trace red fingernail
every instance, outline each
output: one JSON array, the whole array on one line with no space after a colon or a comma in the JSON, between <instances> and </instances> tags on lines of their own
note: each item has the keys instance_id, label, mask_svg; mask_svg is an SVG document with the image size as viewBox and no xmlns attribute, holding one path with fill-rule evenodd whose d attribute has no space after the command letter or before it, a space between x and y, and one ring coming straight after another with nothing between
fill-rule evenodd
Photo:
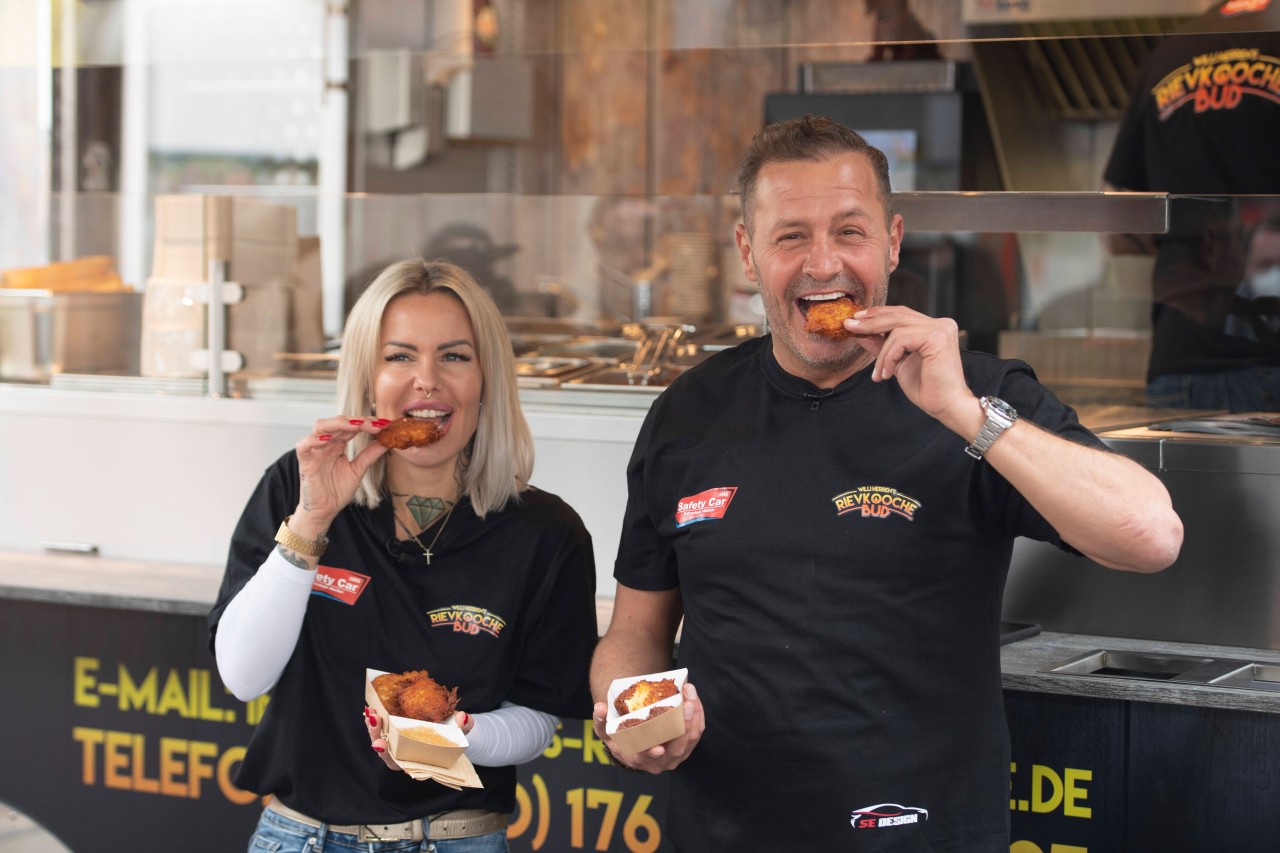
<instances>
[{"instance_id":1,"label":"red fingernail","mask_svg":"<svg viewBox=\"0 0 1280 853\"><path fill-rule=\"evenodd\" d=\"M320 441L325 441L329 440L333 437L328 434L322 434L316 437Z\"/></svg>"},{"instance_id":2,"label":"red fingernail","mask_svg":"<svg viewBox=\"0 0 1280 853\"><path fill-rule=\"evenodd\" d=\"M376 752L381 753L385 752L385 748L381 746L374 744L373 748Z\"/></svg>"},{"instance_id":3,"label":"red fingernail","mask_svg":"<svg viewBox=\"0 0 1280 853\"><path fill-rule=\"evenodd\" d=\"M470 721L470 715L463 711L463 726L469 725Z\"/></svg>"},{"instance_id":4,"label":"red fingernail","mask_svg":"<svg viewBox=\"0 0 1280 853\"><path fill-rule=\"evenodd\" d=\"M376 725L378 721L378 718L375 712L370 708L366 707L364 710L365 717L367 722L370 726Z\"/></svg>"},{"instance_id":5,"label":"red fingernail","mask_svg":"<svg viewBox=\"0 0 1280 853\"><path fill-rule=\"evenodd\" d=\"M355 425L360 425L365 422L361 419L350 419L348 424Z\"/></svg>"}]
</instances>

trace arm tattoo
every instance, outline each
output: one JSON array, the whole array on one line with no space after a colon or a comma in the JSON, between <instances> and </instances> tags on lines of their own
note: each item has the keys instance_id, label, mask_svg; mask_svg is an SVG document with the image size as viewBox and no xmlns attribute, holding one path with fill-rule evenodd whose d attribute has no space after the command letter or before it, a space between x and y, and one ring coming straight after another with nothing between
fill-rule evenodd
<instances>
[{"instance_id":1,"label":"arm tattoo","mask_svg":"<svg viewBox=\"0 0 1280 853\"><path fill-rule=\"evenodd\" d=\"M303 556L292 550L286 548L282 545L277 545L276 551L288 562L292 565L302 570L310 572L312 568L308 561Z\"/></svg>"}]
</instances>

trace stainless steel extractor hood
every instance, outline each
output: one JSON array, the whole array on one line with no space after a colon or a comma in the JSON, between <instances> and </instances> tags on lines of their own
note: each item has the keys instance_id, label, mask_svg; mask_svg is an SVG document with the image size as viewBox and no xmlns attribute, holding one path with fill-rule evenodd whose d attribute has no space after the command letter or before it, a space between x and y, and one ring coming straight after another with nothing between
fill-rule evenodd
<instances>
[{"instance_id":1,"label":"stainless steel extractor hood","mask_svg":"<svg viewBox=\"0 0 1280 853\"><path fill-rule=\"evenodd\" d=\"M1095 174L1086 182L1081 169L1071 167L1081 140L1080 128L1088 123L1117 122L1123 113L1145 56L1168 34L1213 4L1204 0L1161 0L1157 2L1102 3L1092 0L1070 3L1059 0L968 0L964 18L972 44L973 63L995 146L1005 189L1023 191L1097 191Z\"/></svg>"}]
</instances>

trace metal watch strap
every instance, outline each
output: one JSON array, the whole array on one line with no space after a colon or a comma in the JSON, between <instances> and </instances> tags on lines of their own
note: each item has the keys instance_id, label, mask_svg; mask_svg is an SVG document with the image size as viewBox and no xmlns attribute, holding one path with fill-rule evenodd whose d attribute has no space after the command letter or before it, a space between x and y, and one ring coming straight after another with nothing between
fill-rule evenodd
<instances>
[{"instance_id":1,"label":"metal watch strap","mask_svg":"<svg viewBox=\"0 0 1280 853\"><path fill-rule=\"evenodd\" d=\"M981 459L997 438L1017 420L1017 411L999 398L983 396L979 402L987 416L986 420L977 437L965 449L965 453L975 459Z\"/></svg>"},{"instance_id":2,"label":"metal watch strap","mask_svg":"<svg viewBox=\"0 0 1280 853\"><path fill-rule=\"evenodd\" d=\"M275 537L276 542L301 554L313 557L321 557L329 544L328 538L322 535L318 541L309 540L293 532L287 525L292 516L288 516L281 524Z\"/></svg>"}]
</instances>

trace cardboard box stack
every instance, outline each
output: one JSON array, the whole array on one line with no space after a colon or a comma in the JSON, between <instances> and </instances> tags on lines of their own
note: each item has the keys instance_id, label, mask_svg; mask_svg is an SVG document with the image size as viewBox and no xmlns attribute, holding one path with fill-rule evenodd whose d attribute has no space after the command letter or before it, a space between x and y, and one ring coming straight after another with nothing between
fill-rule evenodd
<instances>
[{"instance_id":1,"label":"cardboard box stack","mask_svg":"<svg viewBox=\"0 0 1280 853\"><path fill-rule=\"evenodd\" d=\"M137 372L141 295L123 283L110 256L91 256L37 267L0 270L0 379L46 383L57 373L108 373L129 375Z\"/></svg>"},{"instance_id":2,"label":"cardboard box stack","mask_svg":"<svg viewBox=\"0 0 1280 853\"><path fill-rule=\"evenodd\" d=\"M277 363L275 354L293 349L296 325L308 329L308 343L312 343L320 326L318 301L311 297L295 305L300 270L319 271L305 260L315 252L315 239L299 241L295 210L292 206L233 196L172 195L155 198L155 237L151 279L147 283L143 306L141 371L145 376L198 377L204 372L191 364L194 351L204 348L207 305L190 299L189 287L207 281L210 260L226 261L225 281L239 283L245 291L241 302L227 306L226 347L243 355L245 371L272 371ZM298 307L306 307L307 318L293 316ZM306 282L308 295L318 288L318 283ZM308 253L300 258L300 241Z\"/></svg>"}]
</instances>

